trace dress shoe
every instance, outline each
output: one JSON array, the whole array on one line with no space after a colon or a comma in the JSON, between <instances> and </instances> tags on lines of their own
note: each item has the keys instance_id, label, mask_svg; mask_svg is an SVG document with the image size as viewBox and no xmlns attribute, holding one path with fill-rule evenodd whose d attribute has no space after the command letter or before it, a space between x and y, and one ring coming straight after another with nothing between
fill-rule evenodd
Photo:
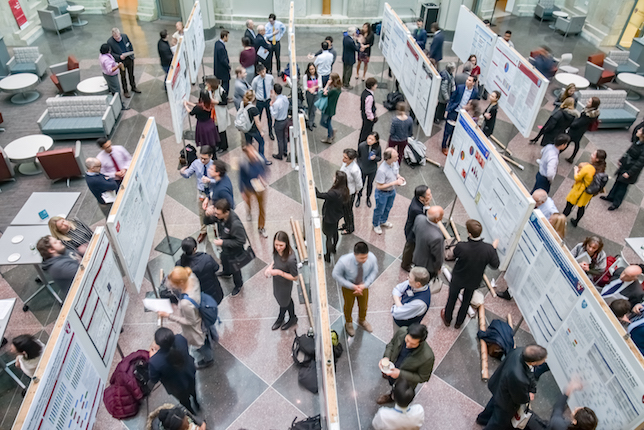
<instances>
[{"instance_id":1,"label":"dress shoe","mask_svg":"<svg viewBox=\"0 0 644 430\"><path fill-rule=\"evenodd\" d=\"M570 158L566 158L565 161L567 161L567 162L572 164L574 162L574 158L572 157L568 157Z\"/></svg>"},{"instance_id":2,"label":"dress shoe","mask_svg":"<svg viewBox=\"0 0 644 430\"><path fill-rule=\"evenodd\" d=\"M608 201L612 202L612 198L611 200L608 196L600 196L600 199L607 201Z\"/></svg>"},{"instance_id":3,"label":"dress shoe","mask_svg":"<svg viewBox=\"0 0 644 430\"><path fill-rule=\"evenodd\" d=\"M359 320L358 323L364 330L370 333L374 332L373 331L373 329L371 325L368 321L364 320Z\"/></svg>"},{"instance_id":4,"label":"dress shoe","mask_svg":"<svg viewBox=\"0 0 644 430\"><path fill-rule=\"evenodd\" d=\"M128 107L123 106L121 109L122 111L126 110L130 110L130 108Z\"/></svg>"},{"instance_id":5,"label":"dress shoe","mask_svg":"<svg viewBox=\"0 0 644 430\"><path fill-rule=\"evenodd\" d=\"M460 323L456 323L454 327L454 328L458 330L459 329L461 328L462 324L463 323L458 324Z\"/></svg>"},{"instance_id":6,"label":"dress shoe","mask_svg":"<svg viewBox=\"0 0 644 430\"><path fill-rule=\"evenodd\" d=\"M616 207L613 203L608 209L608 211L613 211L619 208L618 207L617 205Z\"/></svg>"},{"instance_id":7,"label":"dress shoe","mask_svg":"<svg viewBox=\"0 0 644 430\"><path fill-rule=\"evenodd\" d=\"M448 148L442 148L442 151L443 155L447 156L448 154Z\"/></svg>"},{"instance_id":8,"label":"dress shoe","mask_svg":"<svg viewBox=\"0 0 644 430\"><path fill-rule=\"evenodd\" d=\"M346 323L345 326L345 332L346 332L348 336L352 337L355 336L355 330L353 326L353 323Z\"/></svg>"},{"instance_id":9,"label":"dress shoe","mask_svg":"<svg viewBox=\"0 0 644 430\"><path fill-rule=\"evenodd\" d=\"M538 139L534 138L536 139L533 139L529 140L529 144L533 145L536 144L536 143Z\"/></svg>"},{"instance_id":10,"label":"dress shoe","mask_svg":"<svg viewBox=\"0 0 644 430\"><path fill-rule=\"evenodd\" d=\"M236 296L240 293L243 286L243 285L240 287L235 287L231 293L231 296Z\"/></svg>"},{"instance_id":11,"label":"dress shoe","mask_svg":"<svg viewBox=\"0 0 644 430\"><path fill-rule=\"evenodd\" d=\"M571 219L570 221L571 225L574 225L572 226L577 227L578 225L578 223L579 221L575 219Z\"/></svg>"},{"instance_id":12,"label":"dress shoe","mask_svg":"<svg viewBox=\"0 0 644 430\"><path fill-rule=\"evenodd\" d=\"M273 133L269 133L269 139L271 140L275 140L275 137Z\"/></svg>"},{"instance_id":13,"label":"dress shoe","mask_svg":"<svg viewBox=\"0 0 644 430\"><path fill-rule=\"evenodd\" d=\"M366 201L366 203L367 207L371 208L372 207L371 200L368 198Z\"/></svg>"},{"instance_id":14,"label":"dress shoe","mask_svg":"<svg viewBox=\"0 0 644 430\"><path fill-rule=\"evenodd\" d=\"M282 317L278 317L278 318L272 326L271 329L274 331L280 328L284 322L284 318Z\"/></svg>"},{"instance_id":15,"label":"dress shoe","mask_svg":"<svg viewBox=\"0 0 644 430\"><path fill-rule=\"evenodd\" d=\"M355 204L355 206L356 208L360 206L361 202L361 198L357 198Z\"/></svg>"},{"instance_id":16,"label":"dress shoe","mask_svg":"<svg viewBox=\"0 0 644 430\"><path fill-rule=\"evenodd\" d=\"M217 277L221 277L228 278L232 277L232 273L226 273L222 271L223 272L220 272L216 273Z\"/></svg>"},{"instance_id":17,"label":"dress shoe","mask_svg":"<svg viewBox=\"0 0 644 430\"><path fill-rule=\"evenodd\" d=\"M451 321L448 322L446 319L445 314L445 309L441 309L440 314L441 319L446 327L450 327L451 323Z\"/></svg>"},{"instance_id":18,"label":"dress shoe","mask_svg":"<svg viewBox=\"0 0 644 430\"><path fill-rule=\"evenodd\" d=\"M207 361L201 360L197 363L195 364L195 368L198 370L207 368L213 365L214 363L214 359L209 360L211 361Z\"/></svg>"},{"instance_id":19,"label":"dress shoe","mask_svg":"<svg viewBox=\"0 0 644 430\"><path fill-rule=\"evenodd\" d=\"M296 324L297 324L298 320L299 319L295 316L291 316L290 319L281 326L281 330L287 330Z\"/></svg>"},{"instance_id":20,"label":"dress shoe","mask_svg":"<svg viewBox=\"0 0 644 430\"><path fill-rule=\"evenodd\" d=\"M272 154L272 156L273 158L278 160L282 160L284 158L281 155L277 154Z\"/></svg>"},{"instance_id":21,"label":"dress shoe","mask_svg":"<svg viewBox=\"0 0 644 430\"><path fill-rule=\"evenodd\" d=\"M142 92L136 88L132 88L132 91L135 93L139 94Z\"/></svg>"},{"instance_id":22,"label":"dress shoe","mask_svg":"<svg viewBox=\"0 0 644 430\"><path fill-rule=\"evenodd\" d=\"M313 131L313 127L312 125L308 125L307 128L309 131Z\"/></svg>"},{"instance_id":23,"label":"dress shoe","mask_svg":"<svg viewBox=\"0 0 644 430\"><path fill-rule=\"evenodd\" d=\"M197 239L198 243L202 243L206 238L207 237L207 233L200 233Z\"/></svg>"},{"instance_id":24,"label":"dress shoe","mask_svg":"<svg viewBox=\"0 0 644 430\"><path fill-rule=\"evenodd\" d=\"M510 301L508 300L512 300L512 296L510 294L508 290L507 290L496 293L498 294L496 295L501 298Z\"/></svg>"},{"instance_id":25,"label":"dress shoe","mask_svg":"<svg viewBox=\"0 0 644 430\"><path fill-rule=\"evenodd\" d=\"M390 393L379 396L378 399L376 401L377 404L382 405L383 405L394 402L393 401L393 399L391 393Z\"/></svg>"},{"instance_id":26,"label":"dress shoe","mask_svg":"<svg viewBox=\"0 0 644 430\"><path fill-rule=\"evenodd\" d=\"M124 92L123 96L126 98L130 98L131 96L129 92Z\"/></svg>"}]
</instances>

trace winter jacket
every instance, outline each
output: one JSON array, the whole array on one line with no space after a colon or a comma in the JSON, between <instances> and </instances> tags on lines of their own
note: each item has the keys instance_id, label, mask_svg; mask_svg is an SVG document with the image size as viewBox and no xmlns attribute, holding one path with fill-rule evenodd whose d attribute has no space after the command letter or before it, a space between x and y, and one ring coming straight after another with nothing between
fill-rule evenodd
<instances>
[{"instance_id":1,"label":"winter jacket","mask_svg":"<svg viewBox=\"0 0 644 430\"><path fill-rule=\"evenodd\" d=\"M541 131L543 135L541 146L545 146L554 142L556 137L561 134L565 133L574 120L579 117L579 113L575 110L571 109L558 109L548 118Z\"/></svg>"},{"instance_id":2,"label":"winter jacket","mask_svg":"<svg viewBox=\"0 0 644 430\"><path fill-rule=\"evenodd\" d=\"M589 128L592 122L599 117L600 113L600 109L585 109L581 114L579 118L574 119L568 131L568 135L571 137L571 142L575 142L580 143L581 139L585 133Z\"/></svg>"},{"instance_id":3,"label":"winter jacket","mask_svg":"<svg viewBox=\"0 0 644 430\"><path fill-rule=\"evenodd\" d=\"M616 173L617 181L629 184L634 184L637 180L644 166L644 142L638 141L630 146L630 147L623 156L619 159L620 166ZM630 177L627 179L622 176L626 172Z\"/></svg>"},{"instance_id":4,"label":"winter jacket","mask_svg":"<svg viewBox=\"0 0 644 430\"><path fill-rule=\"evenodd\" d=\"M103 399L106 409L115 419L123 419L137 415L139 408L139 402L145 395L141 389L134 375L134 370L136 362L140 360L149 361L149 353L145 350L138 350L125 357L117 366L110 379L110 386L105 389Z\"/></svg>"},{"instance_id":5,"label":"winter jacket","mask_svg":"<svg viewBox=\"0 0 644 430\"><path fill-rule=\"evenodd\" d=\"M579 207L585 207L589 203L593 196L592 194L585 193L586 188L591 184L596 171L595 167L592 164L588 163L579 169L578 173L574 175L575 182L571 190L567 196L566 201Z\"/></svg>"},{"instance_id":6,"label":"winter jacket","mask_svg":"<svg viewBox=\"0 0 644 430\"><path fill-rule=\"evenodd\" d=\"M495 318L490 324L486 331L479 330L477 334L478 338L487 342L499 345L503 350L504 354L507 354L514 349L514 340L512 328L504 321Z\"/></svg>"},{"instance_id":7,"label":"winter jacket","mask_svg":"<svg viewBox=\"0 0 644 430\"><path fill-rule=\"evenodd\" d=\"M439 96L439 102L446 104L450 99L451 95L455 90L456 88L454 76L446 70L440 71L441 81Z\"/></svg>"}]
</instances>

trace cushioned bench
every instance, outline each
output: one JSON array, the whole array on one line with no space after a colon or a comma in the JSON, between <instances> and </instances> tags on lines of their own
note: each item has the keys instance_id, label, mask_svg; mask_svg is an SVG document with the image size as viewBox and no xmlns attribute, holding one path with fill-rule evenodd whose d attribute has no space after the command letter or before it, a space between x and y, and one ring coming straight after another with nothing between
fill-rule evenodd
<instances>
[{"instance_id":1,"label":"cushioned bench","mask_svg":"<svg viewBox=\"0 0 644 430\"><path fill-rule=\"evenodd\" d=\"M579 101L577 104L577 110L582 111L586 105L588 99L592 97L598 97L600 100L600 105L599 128L629 128L635 121L640 111L634 106L626 100L627 91L621 90L612 90L583 90L579 91Z\"/></svg>"},{"instance_id":2,"label":"cushioned bench","mask_svg":"<svg viewBox=\"0 0 644 430\"><path fill-rule=\"evenodd\" d=\"M64 97L57 97L46 99L47 108L38 121L42 133L51 137L56 140L94 138L109 136L121 112L121 105L120 96L117 94L112 97L112 95Z\"/></svg>"}]
</instances>

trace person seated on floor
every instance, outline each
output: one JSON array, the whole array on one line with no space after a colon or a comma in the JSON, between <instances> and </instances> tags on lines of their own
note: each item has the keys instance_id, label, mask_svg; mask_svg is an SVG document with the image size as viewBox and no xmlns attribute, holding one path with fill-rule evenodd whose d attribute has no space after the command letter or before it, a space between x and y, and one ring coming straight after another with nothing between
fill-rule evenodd
<instances>
[{"instance_id":1,"label":"person seated on floor","mask_svg":"<svg viewBox=\"0 0 644 430\"><path fill-rule=\"evenodd\" d=\"M44 346L42 342L31 335L23 334L12 339L10 350L11 353L16 354L16 366L26 375L30 378L32 378L40 360L42 351Z\"/></svg>"},{"instance_id":2,"label":"person seated on floor","mask_svg":"<svg viewBox=\"0 0 644 430\"><path fill-rule=\"evenodd\" d=\"M616 299L627 299L630 303L636 313L641 313L642 308L641 304L644 298L644 292L638 278L642 273L642 268L638 265L630 265L625 268L618 268L613 274L609 283L600 290L601 295L609 306Z\"/></svg>"},{"instance_id":3,"label":"person seated on floor","mask_svg":"<svg viewBox=\"0 0 644 430\"><path fill-rule=\"evenodd\" d=\"M43 236L37 243L36 247L40 254L43 260L41 266L43 270L63 291L68 292L77 271L80 265L80 256L74 252L66 248L61 241L51 236Z\"/></svg>"},{"instance_id":4,"label":"person seated on floor","mask_svg":"<svg viewBox=\"0 0 644 430\"><path fill-rule=\"evenodd\" d=\"M397 430L401 429L410 430L417 430L422 427L424 420L424 410L422 406L418 404L410 405L415 396L415 392L406 380L401 378L394 383L393 392L393 399L395 403L394 408L386 407L381 407L376 414L372 422L372 427L376 430Z\"/></svg>"},{"instance_id":5,"label":"person seated on floor","mask_svg":"<svg viewBox=\"0 0 644 430\"><path fill-rule=\"evenodd\" d=\"M553 407L553 411L549 422L543 420L537 415L533 413L527 424L526 429L531 430L596 430L598 423L598 419L593 410L587 407L578 407L571 411L571 419L569 420L563 416L567 406L567 401L572 392L581 390L583 386L577 379L573 378L569 384L564 394L563 393Z\"/></svg>"},{"instance_id":6,"label":"person seated on floor","mask_svg":"<svg viewBox=\"0 0 644 430\"><path fill-rule=\"evenodd\" d=\"M607 258L606 254L603 250L604 245L602 239L596 236L589 236L582 243L578 243L571 251L571 253L579 263L581 268L585 271L590 278L593 279L597 276L601 275L606 269L606 264Z\"/></svg>"},{"instance_id":7,"label":"person seated on floor","mask_svg":"<svg viewBox=\"0 0 644 430\"><path fill-rule=\"evenodd\" d=\"M554 214L560 213L551 197L549 197L547 192L542 189L537 189L532 193L532 197L535 201L535 208L537 208L543 213L544 217L548 219Z\"/></svg>"},{"instance_id":8,"label":"person seated on floor","mask_svg":"<svg viewBox=\"0 0 644 430\"><path fill-rule=\"evenodd\" d=\"M71 251L74 251L80 255L84 255L85 252L93 234L93 230L79 219L75 218L67 219L60 216L55 216L50 219L48 223L51 235L62 242L65 247Z\"/></svg>"},{"instance_id":9,"label":"person seated on floor","mask_svg":"<svg viewBox=\"0 0 644 430\"><path fill-rule=\"evenodd\" d=\"M411 270L407 281L399 284L392 290L394 304L391 309L391 313L395 324L399 327L405 326L409 326L414 323L420 323L427 312L429 308L431 300L431 293L429 289L430 274L424 267L414 267Z\"/></svg>"}]
</instances>

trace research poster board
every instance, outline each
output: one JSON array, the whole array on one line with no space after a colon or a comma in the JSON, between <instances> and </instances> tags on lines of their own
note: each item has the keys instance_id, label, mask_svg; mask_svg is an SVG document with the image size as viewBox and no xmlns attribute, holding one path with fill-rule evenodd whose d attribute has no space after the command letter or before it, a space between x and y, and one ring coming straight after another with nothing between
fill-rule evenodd
<instances>
[{"instance_id":1,"label":"research poster board","mask_svg":"<svg viewBox=\"0 0 644 430\"><path fill-rule=\"evenodd\" d=\"M462 62L466 62L471 55L476 55L477 59L477 64L481 69L481 74L484 78L487 76L494 47L499 35L495 33L482 22L479 18L465 6L463 4L460 8L452 46L452 50Z\"/></svg>"},{"instance_id":2,"label":"research poster board","mask_svg":"<svg viewBox=\"0 0 644 430\"><path fill-rule=\"evenodd\" d=\"M183 133L185 120L188 115L184 105L184 101L189 101L191 88L189 68L190 60L186 51L185 34L184 37L179 39L175 52L166 80L166 88L168 96L172 121L176 142L181 144L183 137Z\"/></svg>"},{"instance_id":3,"label":"research poster board","mask_svg":"<svg viewBox=\"0 0 644 430\"><path fill-rule=\"evenodd\" d=\"M132 284L140 291L142 282L151 250L158 221L160 215L168 185L168 179L156 124L154 118L150 117L147 122L138 144L131 163L109 215L107 221L107 228L118 258Z\"/></svg>"},{"instance_id":4,"label":"research poster board","mask_svg":"<svg viewBox=\"0 0 644 430\"><path fill-rule=\"evenodd\" d=\"M489 141L467 113L462 109L457 121L444 169L445 174L467 212L468 216L481 222L483 229L482 237L488 242L499 239L497 250L500 261L500 270L505 270L515 249L524 225L527 221L534 207L535 203L531 196L496 150L493 144Z\"/></svg>"},{"instance_id":5,"label":"research poster board","mask_svg":"<svg viewBox=\"0 0 644 430\"><path fill-rule=\"evenodd\" d=\"M196 84L198 77L199 67L202 62L205 50L205 40L200 2L196 1L193 7L185 27L183 39L185 46L185 50L188 57L188 66L191 84Z\"/></svg>"},{"instance_id":6,"label":"research poster board","mask_svg":"<svg viewBox=\"0 0 644 430\"><path fill-rule=\"evenodd\" d=\"M562 245L548 221L539 211L535 210L522 231L519 243L505 275L508 286L537 343L548 349L548 364L553 375L562 391L573 377L580 378L584 387L582 391L573 393L568 402L571 409L581 406L587 406L594 410L599 419L599 428L607 430L627 430L642 428L644 421L644 359L631 341L623 338L625 332L567 249Z\"/></svg>"},{"instance_id":7,"label":"research poster board","mask_svg":"<svg viewBox=\"0 0 644 430\"><path fill-rule=\"evenodd\" d=\"M383 15L383 19L379 41L379 46L386 60L388 65L396 76L400 76L403 70L403 63L405 54L407 50L407 42L409 38L409 31L402 21L395 13L389 4L385 2Z\"/></svg>"},{"instance_id":8,"label":"research poster board","mask_svg":"<svg viewBox=\"0 0 644 430\"><path fill-rule=\"evenodd\" d=\"M523 136L527 138L531 133L549 84L548 80L515 50L508 45L503 39L497 38L487 73L483 74L483 78L487 92L498 90L502 94L498 104Z\"/></svg>"}]
</instances>

